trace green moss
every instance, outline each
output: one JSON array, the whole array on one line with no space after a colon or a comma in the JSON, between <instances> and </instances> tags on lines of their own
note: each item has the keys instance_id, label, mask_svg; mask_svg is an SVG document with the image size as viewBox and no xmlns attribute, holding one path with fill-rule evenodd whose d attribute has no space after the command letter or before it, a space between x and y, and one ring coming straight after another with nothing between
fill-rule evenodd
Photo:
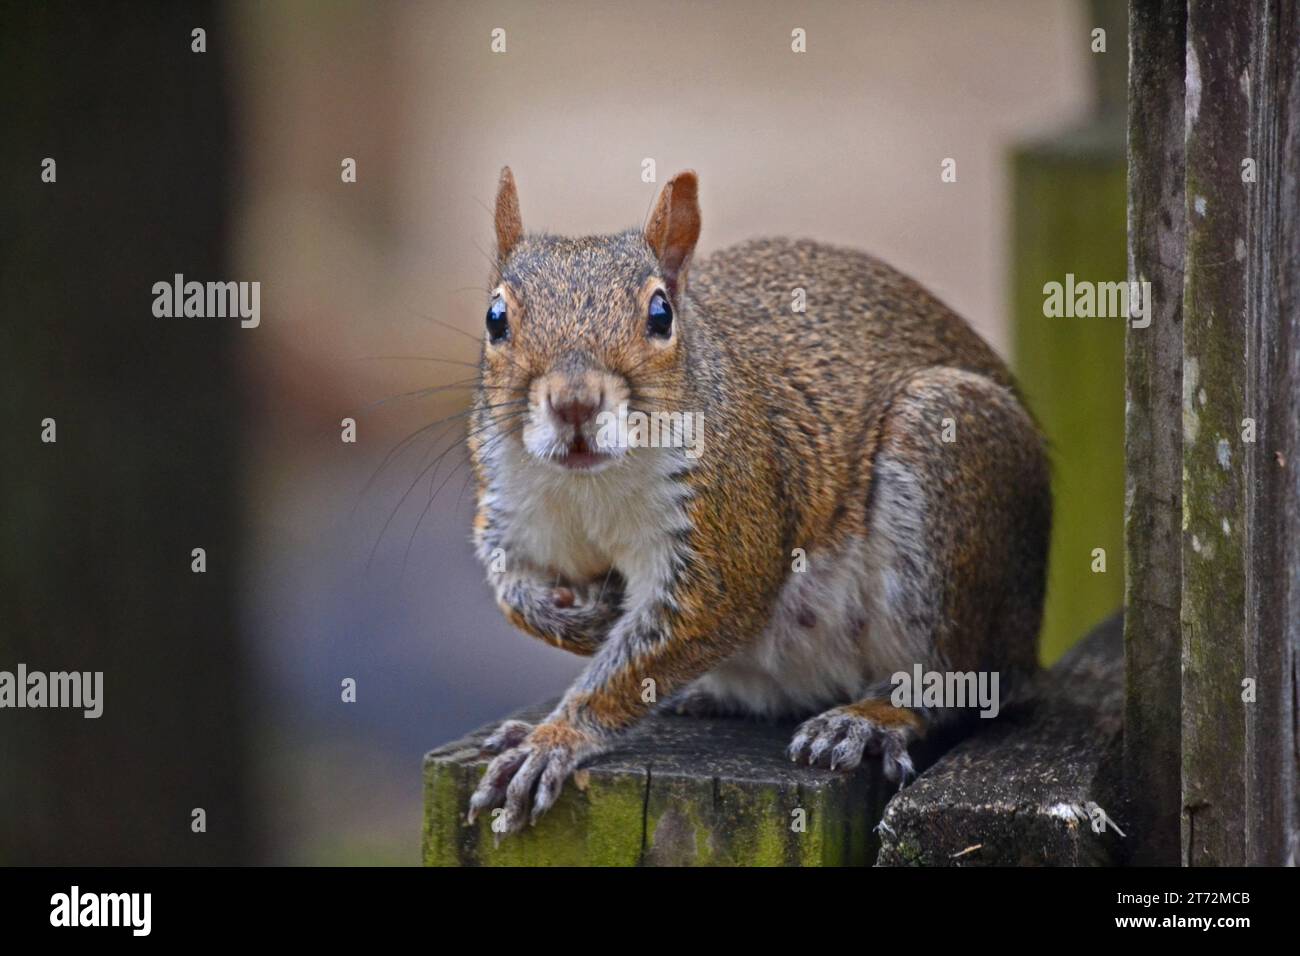
<instances>
[{"instance_id":1,"label":"green moss","mask_svg":"<svg viewBox=\"0 0 1300 956\"><path fill-rule=\"evenodd\" d=\"M832 814L828 812L827 802L823 793L805 796L804 808L807 813L805 833L796 834L800 850L799 861L801 866L835 866L843 863L844 848L839 823L832 820Z\"/></svg>"},{"instance_id":2,"label":"green moss","mask_svg":"<svg viewBox=\"0 0 1300 956\"><path fill-rule=\"evenodd\" d=\"M598 804L599 812L590 814L586 838L594 865L635 865L641 861L644 828L645 778L628 776L620 779L614 787L593 779L589 791L591 800Z\"/></svg>"},{"instance_id":3,"label":"green moss","mask_svg":"<svg viewBox=\"0 0 1300 956\"><path fill-rule=\"evenodd\" d=\"M752 852L749 865L764 867L774 867L786 865L787 859L787 838L792 820L789 810L778 802L779 794L774 790L764 794L765 798L762 802L766 808L766 819L771 822L767 825L757 827L754 833Z\"/></svg>"},{"instance_id":4,"label":"green moss","mask_svg":"<svg viewBox=\"0 0 1300 956\"><path fill-rule=\"evenodd\" d=\"M770 782L719 780L706 776L671 775L662 778L633 772L583 774L583 788L570 779L556 805L533 826L497 841L488 816L464 827L462 813L485 767L482 762L463 763L445 757L426 762L423 861L430 866L783 866L787 865L824 866L868 863L871 824L880 807L879 795L869 794L864 776L837 780L808 792ZM801 807L807 812L805 833L792 831L792 811Z\"/></svg>"},{"instance_id":5,"label":"green moss","mask_svg":"<svg viewBox=\"0 0 1300 956\"><path fill-rule=\"evenodd\" d=\"M644 779L631 775L621 775L616 777L592 779L585 790L579 789L571 778L555 805L535 825L497 841L487 817L477 820L477 857L480 864L492 866L632 866L640 862Z\"/></svg>"},{"instance_id":6,"label":"green moss","mask_svg":"<svg viewBox=\"0 0 1300 956\"><path fill-rule=\"evenodd\" d=\"M461 863L459 852L461 789L459 785L460 768L453 764L441 761L427 761L424 770L424 812L422 850L423 863L427 866L455 866Z\"/></svg>"},{"instance_id":7,"label":"green moss","mask_svg":"<svg viewBox=\"0 0 1300 956\"><path fill-rule=\"evenodd\" d=\"M781 791L776 785L748 786L722 782L716 788L715 816L711 823L715 858L706 861L715 865L782 866L787 862L787 837L791 816Z\"/></svg>"},{"instance_id":8,"label":"green moss","mask_svg":"<svg viewBox=\"0 0 1300 956\"><path fill-rule=\"evenodd\" d=\"M1241 781L1248 776L1246 726L1240 684L1248 656L1246 581L1247 542L1243 535L1247 520L1246 456L1257 454L1257 447L1242 442L1241 420L1252 413L1247 374L1247 326L1238 311L1246 296L1246 279L1240 263L1224 261L1223 254L1244 231L1238 183L1232 178L1217 187L1214 175L1202 190L1200 173L1217 171L1217 143L1197 137L1189 140L1185 197L1197 210L1189 213L1185 262L1182 527L1183 531L1181 617L1183 640L1182 671L1182 796L1185 816L1196 810L1203 820L1185 836L1184 850L1199 864L1240 864L1246 855L1241 810Z\"/></svg>"}]
</instances>

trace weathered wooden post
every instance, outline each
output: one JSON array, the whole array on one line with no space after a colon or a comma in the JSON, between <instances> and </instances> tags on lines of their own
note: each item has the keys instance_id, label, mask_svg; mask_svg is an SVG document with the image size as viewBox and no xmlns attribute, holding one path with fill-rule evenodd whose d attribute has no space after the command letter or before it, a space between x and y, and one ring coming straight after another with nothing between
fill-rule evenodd
<instances>
[{"instance_id":1,"label":"weathered wooden post","mask_svg":"<svg viewBox=\"0 0 1300 956\"><path fill-rule=\"evenodd\" d=\"M1128 328L1127 686L1125 768L1138 832L1136 861L1192 865L1298 862L1296 666L1300 631L1300 241L1300 185L1295 162L1300 144L1300 6L1290 0L1241 2L1134 2L1131 13L1130 138L1130 281L1150 282L1151 324Z\"/></svg>"},{"instance_id":2,"label":"weathered wooden post","mask_svg":"<svg viewBox=\"0 0 1300 956\"><path fill-rule=\"evenodd\" d=\"M892 791L873 762L848 775L792 764L784 755L794 725L655 715L619 749L598 759L571 780L554 808L533 827L501 841L495 838L489 816L467 827L463 810L489 758L478 749L490 727L436 749L425 758L424 863L436 866L522 865L659 866L828 866L872 863L878 843L872 829ZM534 720L551 710L545 705L519 716Z\"/></svg>"},{"instance_id":3,"label":"weathered wooden post","mask_svg":"<svg viewBox=\"0 0 1300 956\"><path fill-rule=\"evenodd\" d=\"M1130 19L1129 178L1129 279L1150 282L1150 326L1127 332L1126 378L1126 639L1125 778L1133 798L1134 862L1172 864L1179 859L1181 684L1179 598L1181 591L1181 433L1182 328L1184 0L1133 4Z\"/></svg>"}]
</instances>

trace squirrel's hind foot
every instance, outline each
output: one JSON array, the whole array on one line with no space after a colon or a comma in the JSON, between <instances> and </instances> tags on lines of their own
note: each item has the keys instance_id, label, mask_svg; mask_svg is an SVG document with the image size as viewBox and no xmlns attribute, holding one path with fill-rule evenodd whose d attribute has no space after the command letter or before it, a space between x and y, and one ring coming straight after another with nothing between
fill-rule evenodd
<instances>
[{"instance_id":1,"label":"squirrel's hind foot","mask_svg":"<svg viewBox=\"0 0 1300 956\"><path fill-rule=\"evenodd\" d=\"M867 754L879 754L886 778L904 787L916 774L908 749L909 744L922 734L923 721L914 711L893 706L888 700L869 699L857 703L833 708L802 723L798 728L787 752L793 762L846 771L854 770Z\"/></svg>"},{"instance_id":2,"label":"squirrel's hind foot","mask_svg":"<svg viewBox=\"0 0 1300 956\"><path fill-rule=\"evenodd\" d=\"M666 709L673 714L698 718L718 718L739 716L742 712L733 705L725 703L714 696L701 690L689 689L666 701Z\"/></svg>"}]
</instances>

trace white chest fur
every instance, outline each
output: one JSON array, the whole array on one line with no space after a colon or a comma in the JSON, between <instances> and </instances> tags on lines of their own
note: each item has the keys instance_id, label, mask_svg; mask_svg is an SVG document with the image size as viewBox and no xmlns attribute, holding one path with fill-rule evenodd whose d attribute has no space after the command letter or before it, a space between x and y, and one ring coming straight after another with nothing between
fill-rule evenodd
<instances>
[{"instance_id":1,"label":"white chest fur","mask_svg":"<svg viewBox=\"0 0 1300 956\"><path fill-rule=\"evenodd\" d=\"M493 469L492 491L501 509L509 516L507 538L508 548L539 568L552 570L577 582L594 580L613 566L626 580L625 603L632 608L656 599L670 579L675 532L685 527L684 488L669 477L682 467L684 459L679 449L644 448L630 450L622 462L591 474L566 470L538 460L519 447L503 449Z\"/></svg>"}]
</instances>

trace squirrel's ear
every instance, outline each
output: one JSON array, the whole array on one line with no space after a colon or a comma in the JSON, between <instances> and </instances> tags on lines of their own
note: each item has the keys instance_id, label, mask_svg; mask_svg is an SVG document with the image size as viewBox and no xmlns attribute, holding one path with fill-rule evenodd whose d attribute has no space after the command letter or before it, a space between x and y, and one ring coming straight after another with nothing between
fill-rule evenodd
<instances>
[{"instance_id":1,"label":"squirrel's ear","mask_svg":"<svg viewBox=\"0 0 1300 956\"><path fill-rule=\"evenodd\" d=\"M504 262L523 235L523 230L518 198L514 178L508 165L501 172L495 206L494 220L497 243L498 261Z\"/></svg>"},{"instance_id":2,"label":"squirrel's ear","mask_svg":"<svg viewBox=\"0 0 1300 956\"><path fill-rule=\"evenodd\" d=\"M687 269L700 232L701 220L698 198L698 180L695 172L687 171L676 175L663 189L645 232L645 238L658 259L672 296L676 298L685 287Z\"/></svg>"}]
</instances>

